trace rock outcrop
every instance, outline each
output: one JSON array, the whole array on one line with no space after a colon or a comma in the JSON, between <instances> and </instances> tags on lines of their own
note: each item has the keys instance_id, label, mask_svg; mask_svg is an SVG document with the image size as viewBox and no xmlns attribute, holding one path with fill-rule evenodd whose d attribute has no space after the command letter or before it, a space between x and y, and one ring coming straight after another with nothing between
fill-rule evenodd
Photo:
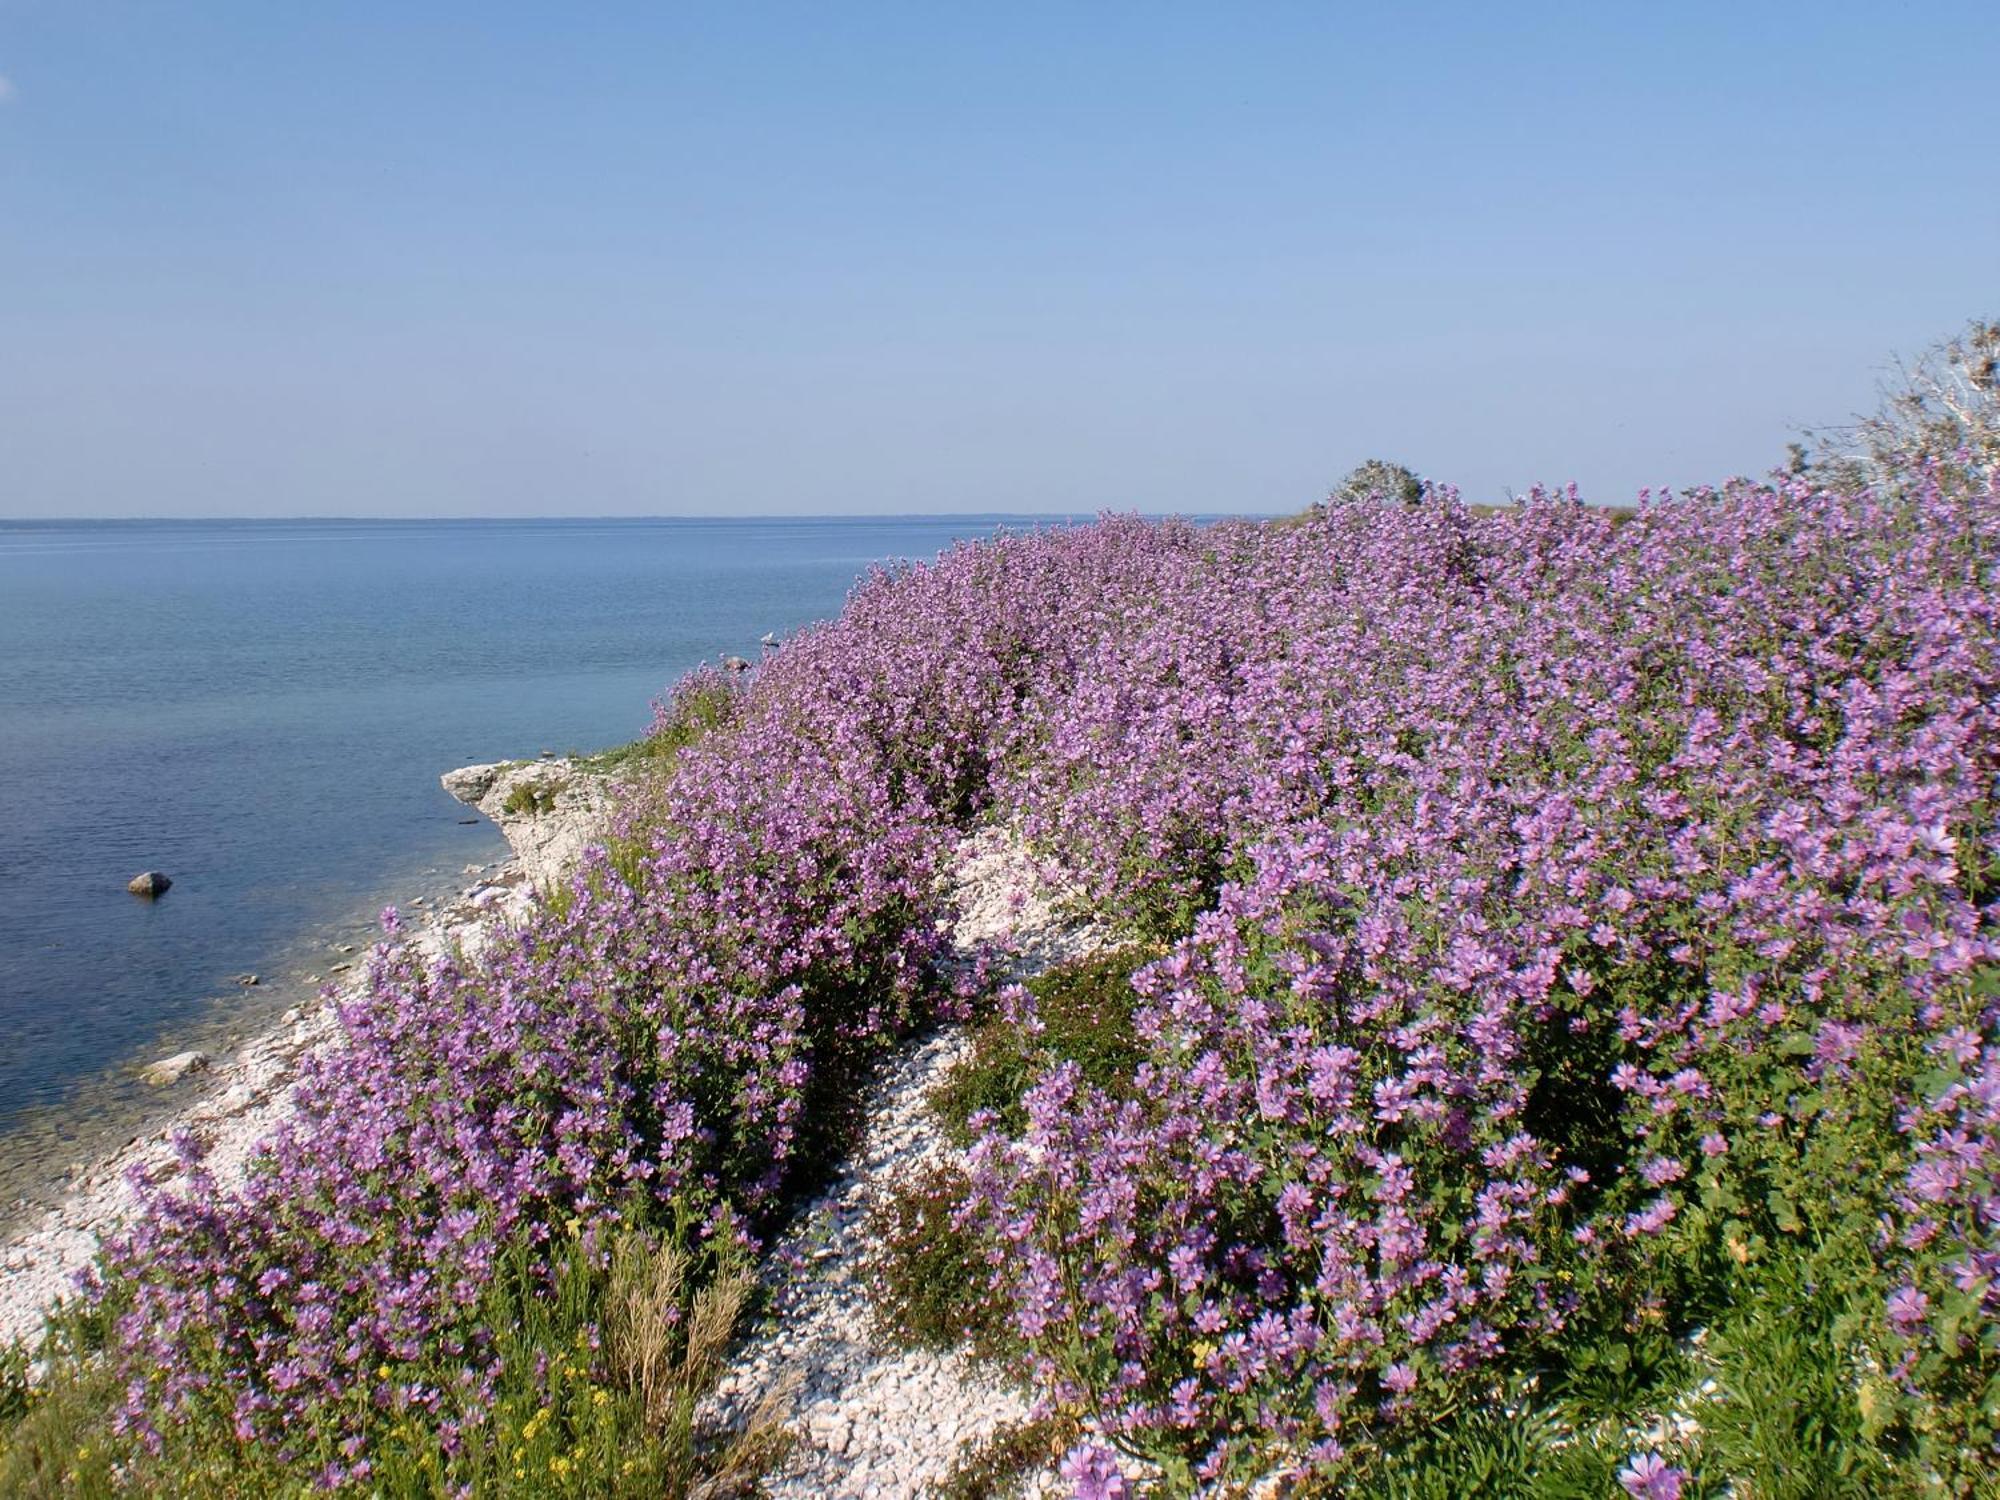
<instances>
[{"instance_id":1,"label":"rock outcrop","mask_svg":"<svg viewBox=\"0 0 2000 1500\"><path fill-rule=\"evenodd\" d=\"M205 1052L190 1049L158 1060L143 1069L141 1075L146 1083L156 1086L169 1086L191 1073L206 1070L211 1060Z\"/></svg>"},{"instance_id":2,"label":"rock outcrop","mask_svg":"<svg viewBox=\"0 0 2000 1500\"><path fill-rule=\"evenodd\" d=\"M554 884L576 867L586 846L601 841L608 830L615 804L611 781L571 759L559 759L475 765L445 773L440 781L450 795L491 819L505 836L527 878L538 888Z\"/></svg>"}]
</instances>

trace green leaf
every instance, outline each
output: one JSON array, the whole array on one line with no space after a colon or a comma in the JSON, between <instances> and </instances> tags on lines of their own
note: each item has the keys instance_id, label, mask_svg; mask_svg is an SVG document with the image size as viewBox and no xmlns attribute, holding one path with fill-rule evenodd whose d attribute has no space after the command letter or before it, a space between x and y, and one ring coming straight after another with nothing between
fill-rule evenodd
<instances>
[{"instance_id":1,"label":"green leaf","mask_svg":"<svg viewBox=\"0 0 2000 1500\"><path fill-rule=\"evenodd\" d=\"M1702 1191L1701 1202L1705 1208L1718 1215L1734 1213L1741 1205L1741 1198L1733 1186L1726 1182L1716 1182Z\"/></svg>"}]
</instances>

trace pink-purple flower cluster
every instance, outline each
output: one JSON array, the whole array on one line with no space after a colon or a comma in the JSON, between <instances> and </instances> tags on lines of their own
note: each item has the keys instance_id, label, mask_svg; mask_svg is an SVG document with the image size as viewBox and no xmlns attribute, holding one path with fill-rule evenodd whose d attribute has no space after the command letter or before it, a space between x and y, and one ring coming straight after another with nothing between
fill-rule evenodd
<instances>
[{"instance_id":1,"label":"pink-purple flower cluster","mask_svg":"<svg viewBox=\"0 0 2000 1500\"><path fill-rule=\"evenodd\" d=\"M477 1422L493 1359L476 1308L503 1252L622 1222L754 1226L782 1200L829 1056L892 1038L928 1004L955 841L981 818L1015 826L1111 919L1164 946L1133 980L1144 1063L1121 1088L1055 1063L1028 1094L1026 1136L985 1135L969 1207L1049 1395L1088 1408L1100 1437L1186 1481L1361 1461L1399 1427L1483 1398L1584 1324L1661 1310L1666 1262L1696 1246L1734 1255L1868 1198L1880 1272L1868 1338L1909 1399L1943 1411L1996 1374L2000 1155L1995 808L2000 779L1999 493L1990 478L1932 469L1868 494L1744 483L1611 516L1558 495L1479 517L1442 492L1415 506L1351 501L1295 526L1149 524L1129 519L1000 539L867 579L839 620L786 644L636 806L630 842L487 954L426 968L392 945L244 1191L218 1193L194 1164L112 1253L135 1427L150 1434L202 1413L276 1446L339 1439L332 1479L365 1476L372 1412ZM1080 1488L1123 1492L1108 1449L1081 1447L1066 1466ZM1650 1494L1678 1491L1681 1470L1646 1454L1620 1477ZM457 1387L406 1375L443 1352Z\"/></svg>"},{"instance_id":2,"label":"pink-purple flower cluster","mask_svg":"<svg viewBox=\"0 0 2000 1500\"><path fill-rule=\"evenodd\" d=\"M1845 495L1754 484L1650 504L1626 522L1549 495L1483 520L1436 495L1422 508L1340 505L1314 527L1163 541L1158 602L1110 616L1067 689L1036 704L1001 793L1094 891L1187 934L1134 979L1146 1059L1128 1089L1095 1090L1058 1065L1029 1094L1024 1138L991 1132L978 1149L978 1219L1049 1389L1089 1407L1112 1439L1192 1481L1365 1461L1404 1422L1496 1395L1579 1329L1672 1315L1673 1267L1874 1214L1873 1254L1924 1282L1874 1301L1869 1343L1911 1346L1897 1368L1933 1430L1945 1405L2000 1373L1995 1284L1995 791L2000 759L1995 487L1923 471L1893 493ZM1955 1290L1959 1317L1944 1329L1928 1308Z\"/></svg>"},{"instance_id":3,"label":"pink-purple flower cluster","mask_svg":"<svg viewBox=\"0 0 2000 1500\"><path fill-rule=\"evenodd\" d=\"M670 775L637 803L625 841L485 952L426 965L405 945L376 949L365 995L342 1009L343 1045L306 1064L296 1119L268 1144L241 1191L219 1191L194 1153L107 1257L108 1286L125 1300L120 1353L132 1380L124 1422L155 1447L186 1423L215 1422L307 1461L331 1483L367 1477L370 1433L403 1416L444 1428L482 1419L496 1374L495 1331L480 1324L480 1303L506 1253L637 1221L699 1236L724 1223L753 1226L780 1203L823 1061L896 1036L933 984L946 860L982 777L983 732L1013 690L996 670L1024 649L975 605L987 558L967 550L932 572L876 576L857 591L847 618L790 643L722 715L712 674L697 675L680 693L723 722L677 752Z\"/></svg>"}]
</instances>

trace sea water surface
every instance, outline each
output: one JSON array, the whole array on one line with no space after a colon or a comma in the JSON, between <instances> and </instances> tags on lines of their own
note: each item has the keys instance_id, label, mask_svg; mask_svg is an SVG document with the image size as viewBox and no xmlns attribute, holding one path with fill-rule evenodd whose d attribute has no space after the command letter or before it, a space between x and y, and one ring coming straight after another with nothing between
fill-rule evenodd
<instances>
[{"instance_id":1,"label":"sea water surface","mask_svg":"<svg viewBox=\"0 0 2000 1500\"><path fill-rule=\"evenodd\" d=\"M441 791L439 773L466 763L602 748L643 732L653 699L689 668L837 613L854 580L877 561L929 558L956 540L992 533L1006 517L892 519L382 522L0 522L0 1211L60 1189L71 1163L117 1141L163 1101L136 1081L136 1068L176 1044L223 1046L313 993L347 946L366 944L373 910L466 884L465 868L504 856L498 832ZM129 895L126 881L146 868L167 872L173 888L154 902Z\"/></svg>"}]
</instances>

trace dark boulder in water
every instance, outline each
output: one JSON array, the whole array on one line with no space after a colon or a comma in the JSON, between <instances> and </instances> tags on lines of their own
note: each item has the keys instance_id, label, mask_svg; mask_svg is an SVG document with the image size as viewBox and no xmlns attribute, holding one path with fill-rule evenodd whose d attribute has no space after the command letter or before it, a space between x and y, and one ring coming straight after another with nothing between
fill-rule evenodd
<instances>
[{"instance_id":1,"label":"dark boulder in water","mask_svg":"<svg viewBox=\"0 0 2000 1500\"><path fill-rule=\"evenodd\" d=\"M128 890L134 894L151 898L157 897L165 893L170 887L172 883L168 876L158 871L146 871L134 877L128 884Z\"/></svg>"}]
</instances>

